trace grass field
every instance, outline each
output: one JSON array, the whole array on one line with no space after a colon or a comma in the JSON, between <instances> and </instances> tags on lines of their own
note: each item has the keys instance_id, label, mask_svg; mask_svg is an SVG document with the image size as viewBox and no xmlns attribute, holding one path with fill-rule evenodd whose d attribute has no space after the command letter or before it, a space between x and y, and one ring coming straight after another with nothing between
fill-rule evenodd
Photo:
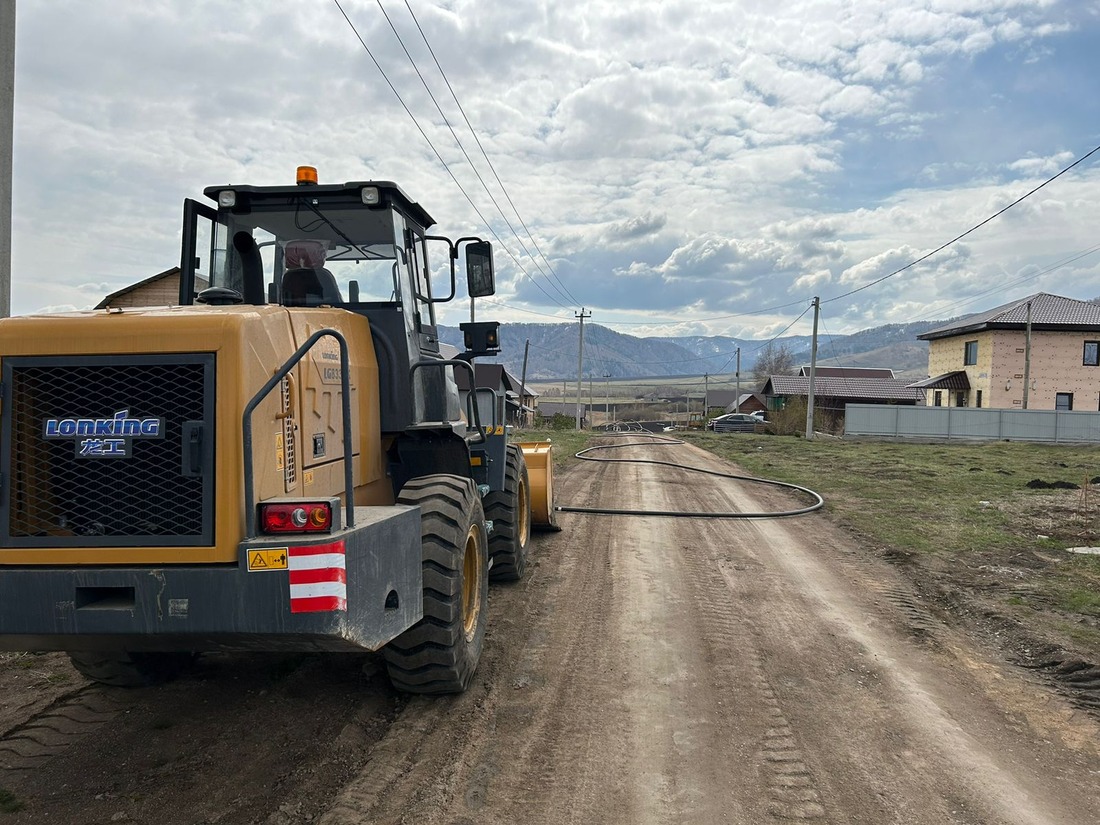
<instances>
[{"instance_id":1,"label":"grass field","mask_svg":"<svg viewBox=\"0 0 1100 825\"><path fill-rule=\"evenodd\" d=\"M892 556L913 557L929 569L953 577L957 585L978 587L984 596L1019 614L1052 608L1065 619L1062 629L1100 650L1100 556L1067 553L1069 547L1100 545L1100 482L1100 447L1039 445L1025 443L939 444L860 441L820 438L810 443L796 437L692 431L671 433L737 464L749 474L807 486L825 496L827 515L868 545ZM555 445L557 465L566 467L592 436L571 431L542 431L524 437L549 437ZM1043 486L1057 481L1078 489L1051 489Z\"/></svg>"}]
</instances>

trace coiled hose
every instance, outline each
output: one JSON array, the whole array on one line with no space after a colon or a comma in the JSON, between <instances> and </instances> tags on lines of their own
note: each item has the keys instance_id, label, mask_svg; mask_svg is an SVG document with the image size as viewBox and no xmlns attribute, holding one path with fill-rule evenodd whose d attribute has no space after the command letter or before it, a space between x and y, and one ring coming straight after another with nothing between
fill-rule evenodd
<instances>
[{"instance_id":1,"label":"coiled hose","mask_svg":"<svg viewBox=\"0 0 1100 825\"><path fill-rule=\"evenodd\" d=\"M554 507L556 511L600 515L618 515L713 519L770 519L803 515L820 509L824 503L822 496L809 488L785 482L733 474L650 459L598 458L587 455L596 451L636 446L649 446L682 445L684 441L651 434L649 441L634 441L618 444L599 445L577 452L576 457L582 460L623 463L643 463L664 466L726 478L789 489L808 495L814 500L813 504L799 509L775 512L696 512L639 510L561 506Z\"/></svg>"}]
</instances>

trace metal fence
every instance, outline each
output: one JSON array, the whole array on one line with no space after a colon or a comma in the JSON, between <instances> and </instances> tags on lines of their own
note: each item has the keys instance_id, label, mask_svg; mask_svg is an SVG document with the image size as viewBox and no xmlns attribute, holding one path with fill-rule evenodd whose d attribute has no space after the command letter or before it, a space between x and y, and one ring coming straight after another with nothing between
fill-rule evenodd
<instances>
[{"instance_id":1,"label":"metal fence","mask_svg":"<svg viewBox=\"0 0 1100 825\"><path fill-rule=\"evenodd\" d=\"M1100 443L1100 412L999 409L976 409L972 408L847 404L845 414L845 436L865 436L869 437L980 440L1011 440L1058 443Z\"/></svg>"}]
</instances>

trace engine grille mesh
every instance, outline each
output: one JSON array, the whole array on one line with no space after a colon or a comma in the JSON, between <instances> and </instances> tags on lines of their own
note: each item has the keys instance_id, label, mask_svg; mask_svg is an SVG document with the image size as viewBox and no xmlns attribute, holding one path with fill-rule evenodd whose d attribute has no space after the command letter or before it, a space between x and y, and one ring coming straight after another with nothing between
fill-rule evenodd
<instances>
[{"instance_id":1,"label":"engine grille mesh","mask_svg":"<svg viewBox=\"0 0 1100 825\"><path fill-rule=\"evenodd\" d=\"M213 432L213 362L213 356L147 356L139 363L119 363L117 358L82 357L75 363L20 364L18 358L6 373L10 382L10 407L4 409L4 434L10 437L11 449L5 451L7 535L15 545L77 546L198 543L208 540L212 520L209 472L187 473L184 468L184 422L205 422L204 437L213 437ZM125 457L84 457L81 437L45 438L47 421L109 418L124 410L137 419L162 419L161 436L126 438Z\"/></svg>"}]
</instances>

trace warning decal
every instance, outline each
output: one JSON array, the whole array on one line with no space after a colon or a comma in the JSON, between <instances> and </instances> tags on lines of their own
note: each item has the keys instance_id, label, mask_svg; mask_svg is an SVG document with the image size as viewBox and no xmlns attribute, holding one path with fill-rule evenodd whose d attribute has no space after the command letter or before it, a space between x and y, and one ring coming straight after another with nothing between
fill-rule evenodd
<instances>
[{"instance_id":1,"label":"warning decal","mask_svg":"<svg viewBox=\"0 0 1100 825\"><path fill-rule=\"evenodd\" d=\"M253 549L248 551L248 571L276 570L288 570L288 549L284 548L262 549L263 550Z\"/></svg>"},{"instance_id":2,"label":"warning decal","mask_svg":"<svg viewBox=\"0 0 1100 825\"><path fill-rule=\"evenodd\" d=\"M291 562L289 579L291 613L347 611L347 583L345 561L345 546L343 540L328 544L289 548L288 554Z\"/></svg>"}]
</instances>

